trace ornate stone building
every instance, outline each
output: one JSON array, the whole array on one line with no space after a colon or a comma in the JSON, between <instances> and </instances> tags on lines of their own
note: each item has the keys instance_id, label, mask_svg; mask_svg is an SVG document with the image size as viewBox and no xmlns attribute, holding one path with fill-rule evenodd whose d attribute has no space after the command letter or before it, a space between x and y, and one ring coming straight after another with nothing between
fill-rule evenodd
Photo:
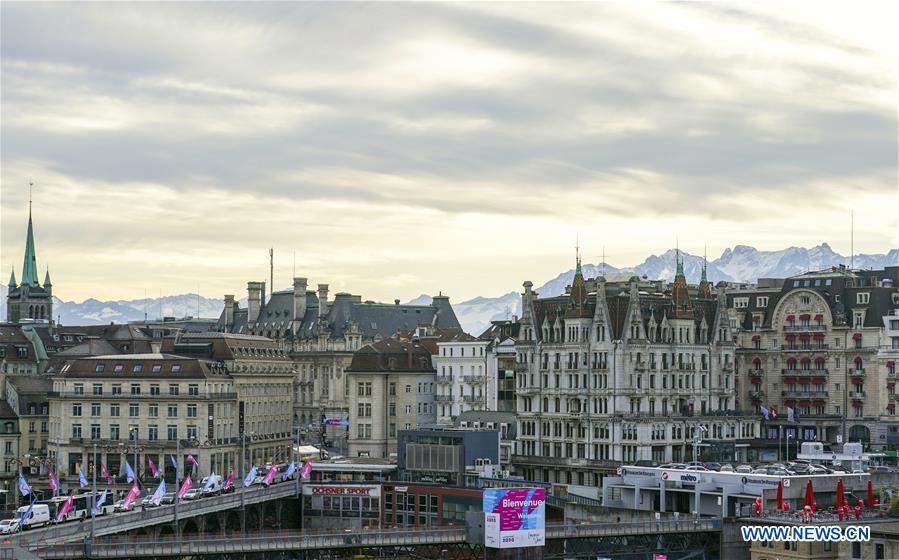
<instances>
[{"instance_id":1,"label":"ornate stone building","mask_svg":"<svg viewBox=\"0 0 899 560\"><path fill-rule=\"evenodd\" d=\"M693 459L694 435L700 434L705 445L703 456L718 460L738 460L745 457L745 443L756 435L758 420L737 415L734 364L735 347L726 312L724 292L713 295L704 275L699 287L687 286L680 261L674 283L648 282L635 277L624 283L607 282L603 277L588 281L582 275L579 258L573 282L564 296L540 298L525 281L516 347L518 438L513 465L526 479L594 485L619 462L630 463L638 460L685 461Z\"/></svg>"},{"instance_id":2,"label":"ornate stone building","mask_svg":"<svg viewBox=\"0 0 899 560\"><path fill-rule=\"evenodd\" d=\"M21 282L17 284L14 270L11 272L8 289L7 302L7 322L14 323L25 321L38 321L53 322L53 309L52 286L48 269L45 275L43 285L39 284L30 204L24 257L22 269Z\"/></svg>"},{"instance_id":3,"label":"ornate stone building","mask_svg":"<svg viewBox=\"0 0 899 560\"><path fill-rule=\"evenodd\" d=\"M330 301L328 284L319 284L317 291L308 290L307 278L296 277L293 281L293 289L274 292L266 302L264 282L248 282L248 307L240 308L233 295L225 295L225 307L216 327L217 331L267 336L277 341L288 351L296 369L295 423L312 428L315 433L321 428L321 438L341 448L346 445L347 429L338 425L322 426L325 419L337 421L347 418L351 411L348 399L350 389L344 373L352 361L354 352L366 345L401 333L408 335L422 327L461 328L447 296L436 295L430 305L401 305L397 299L391 304L363 301L361 296L338 292Z\"/></svg>"},{"instance_id":4,"label":"ornate stone building","mask_svg":"<svg viewBox=\"0 0 899 560\"><path fill-rule=\"evenodd\" d=\"M884 347L893 345L888 336L891 317L899 307L899 267L890 267L882 271L865 271L837 267L776 281L761 281L753 289L735 290L728 294L730 322L738 334L738 383L740 408L748 412L757 412L763 407L777 410L777 417L766 423L764 437L785 454L786 447L782 442L822 441L828 443L861 441L877 449L887 444L889 426L895 419L895 361Z\"/></svg>"}]
</instances>

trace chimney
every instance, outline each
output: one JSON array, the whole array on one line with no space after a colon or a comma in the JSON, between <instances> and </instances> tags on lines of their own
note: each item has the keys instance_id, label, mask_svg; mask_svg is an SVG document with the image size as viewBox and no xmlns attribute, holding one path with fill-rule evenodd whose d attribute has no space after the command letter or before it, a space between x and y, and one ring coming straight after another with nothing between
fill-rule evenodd
<instances>
[{"instance_id":1,"label":"chimney","mask_svg":"<svg viewBox=\"0 0 899 560\"><path fill-rule=\"evenodd\" d=\"M234 295L226 294L224 297L224 332L230 332L233 326L234 318Z\"/></svg>"},{"instance_id":2,"label":"chimney","mask_svg":"<svg viewBox=\"0 0 899 560\"><path fill-rule=\"evenodd\" d=\"M248 328L257 321L261 309L263 293L264 293L264 282L258 282L252 281L247 284L248 297L247 316Z\"/></svg>"},{"instance_id":3,"label":"chimney","mask_svg":"<svg viewBox=\"0 0 899 560\"><path fill-rule=\"evenodd\" d=\"M306 309L306 300L307 278L301 277L295 277L293 280L293 308L292 319L298 323L303 319Z\"/></svg>"},{"instance_id":4,"label":"chimney","mask_svg":"<svg viewBox=\"0 0 899 560\"><path fill-rule=\"evenodd\" d=\"M319 313L319 317L323 317L327 315L328 307L327 299L328 295L328 284L318 284Z\"/></svg>"}]
</instances>

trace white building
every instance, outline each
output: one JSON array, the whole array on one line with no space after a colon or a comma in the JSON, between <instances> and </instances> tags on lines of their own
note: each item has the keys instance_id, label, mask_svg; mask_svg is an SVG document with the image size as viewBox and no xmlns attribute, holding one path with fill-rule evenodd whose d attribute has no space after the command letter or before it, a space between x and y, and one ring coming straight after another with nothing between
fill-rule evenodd
<instances>
[{"instance_id":1,"label":"white building","mask_svg":"<svg viewBox=\"0 0 899 560\"><path fill-rule=\"evenodd\" d=\"M437 343L438 351L434 359L437 373L437 392L435 396L438 423L451 424L458 415L467 411L496 410L497 387L496 382L496 355L488 351L490 340L480 340L460 331L449 340Z\"/></svg>"}]
</instances>

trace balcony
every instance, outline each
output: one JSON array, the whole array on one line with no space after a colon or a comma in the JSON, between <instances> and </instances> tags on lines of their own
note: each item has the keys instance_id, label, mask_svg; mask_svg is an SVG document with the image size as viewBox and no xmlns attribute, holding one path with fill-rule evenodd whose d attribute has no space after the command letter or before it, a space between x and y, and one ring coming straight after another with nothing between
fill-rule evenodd
<instances>
[{"instance_id":1,"label":"balcony","mask_svg":"<svg viewBox=\"0 0 899 560\"><path fill-rule=\"evenodd\" d=\"M787 325L782 329L786 332L819 332L826 331L826 325Z\"/></svg>"},{"instance_id":2,"label":"balcony","mask_svg":"<svg viewBox=\"0 0 899 560\"><path fill-rule=\"evenodd\" d=\"M237 400L237 392L216 392L196 394L182 394L174 395L167 393L154 394L146 393L137 394L125 393L116 394L106 393L99 395L87 392L83 393L51 391L47 393L48 399L71 399L85 402L110 400L121 401L149 400L160 401L184 400L191 401L216 400Z\"/></svg>"},{"instance_id":3,"label":"balcony","mask_svg":"<svg viewBox=\"0 0 899 560\"><path fill-rule=\"evenodd\" d=\"M821 377L829 375L829 370L825 369L782 369L781 372L782 376L787 377L807 378L810 377Z\"/></svg>"},{"instance_id":4,"label":"balcony","mask_svg":"<svg viewBox=\"0 0 899 560\"><path fill-rule=\"evenodd\" d=\"M826 399L829 395L829 391L810 391L788 390L784 390L782 393L782 397L787 398L821 399Z\"/></svg>"},{"instance_id":5,"label":"balcony","mask_svg":"<svg viewBox=\"0 0 899 560\"><path fill-rule=\"evenodd\" d=\"M830 347L826 344L811 344L809 345L783 345L779 348L783 351L788 352L814 352L826 350Z\"/></svg>"},{"instance_id":6,"label":"balcony","mask_svg":"<svg viewBox=\"0 0 899 560\"><path fill-rule=\"evenodd\" d=\"M463 402L470 404L483 404L485 400L483 396L468 395L464 395L462 398Z\"/></svg>"},{"instance_id":7,"label":"balcony","mask_svg":"<svg viewBox=\"0 0 899 560\"><path fill-rule=\"evenodd\" d=\"M849 375L855 378L862 378L862 379L866 377L865 368L849 368L848 371Z\"/></svg>"},{"instance_id":8,"label":"balcony","mask_svg":"<svg viewBox=\"0 0 899 560\"><path fill-rule=\"evenodd\" d=\"M851 391L847 397L851 400L855 400L864 401L866 398L866 392L862 391Z\"/></svg>"},{"instance_id":9,"label":"balcony","mask_svg":"<svg viewBox=\"0 0 899 560\"><path fill-rule=\"evenodd\" d=\"M750 369L748 372L749 376L755 378L759 377L763 377L765 372L761 369Z\"/></svg>"},{"instance_id":10,"label":"balcony","mask_svg":"<svg viewBox=\"0 0 899 560\"><path fill-rule=\"evenodd\" d=\"M484 384L485 380L484 376L471 375L463 376L463 382L470 385L479 385Z\"/></svg>"},{"instance_id":11,"label":"balcony","mask_svg":"<svg viewBox=\"0 0 899 560\"><path fill-rule=\"evenodd\" d=\"M751 390L749 393L750 398L753 399L760 399L764 398L765 393L761 390Z\"/></svg>"},{"instance_id":12,"label":"balcony","mask_svg":"<svg viewBox=\"0 0 899 560\"><path fill-rule=\"evenodd\" d=\"M525 373L529 371L529 364L525 363L516 363L514 367L515 374L516 373Z\"/></svg>"},{"instance_id":13,"label":"balcony","mask_svg":"<svg viewBox=\"0 0 899 560\"><path fill-rule=\"evenodd\" d=\"M537 394L540 392L540 388L536 387L529 386L525 387L519 387L515 389L516 393L520 395L526 395Z\"/></svg>"},{"instance_id":14,"label":"balcony","mask_svg":"<svg viewBox=\"0 0 899 560\"><path fill-rule=\"evenodd\" d=\"M452 395L443 395L439 394L434 396L435 403L436 402L444 402L446 403L453 402L454 398Z\"/></svg>"},{"instance_id":15,"label":"balcony","mask_svg":"<svg viewBox=\"0 0 899 560\"><path fill-rule=\"evenodd\" d=\"M436 382L441 385L450 384L452 383L452 377L450 376L442 375L438 375L436 378Z\"/></svg>"},{"instance_id":16,"label":"balcony","mask_svg":"<svg viewBox=\"0 0 899 560\"><path fill-rule=\"evenodd\" d=\"M734 368L734 367L733 363L729 362L727 362L722 366L722 370L724 373L728 373L733 372Z\"/></svg>"}]
</instances>

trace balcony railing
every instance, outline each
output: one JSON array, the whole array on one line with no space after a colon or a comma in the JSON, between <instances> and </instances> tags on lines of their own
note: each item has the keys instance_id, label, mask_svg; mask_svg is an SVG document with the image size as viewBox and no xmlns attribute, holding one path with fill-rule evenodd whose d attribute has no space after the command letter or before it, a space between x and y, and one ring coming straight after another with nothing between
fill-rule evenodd
<instances>
[{"instance_id":1,"label":"balcony railing","mask_svg":"<svg viewBox=\"0 0 899 560\"><path fill-rule=\"evenodd\" d=\"M463 402L472 404L477 403L484 403L484 396L464 395L463 398Z\"/></svg>"},{"instance_id":2,"label":"balcony railing","mask_svg":"<svg viewBox=\"0 0 899 560\"><path fill-rule=\"evenodd\" d=\"M750 369L748 372L749 375L753 377L761 377L763 376L765 372L761 369Z\"/></svg>"},{"instance_id":3,"label":"balcony railing","mask_svg":"<svg viewBox=\"0 0 899 560\"><path fill-rule=\"evenodd\" d=\"M452 383L452 376L438 375L436 378L436 382L439 384L448 384Z\"/></svg>"},{"instance_id":4,"label":"balcony railing","mask_svg":"<svg viewBox=\"0 0 899 560\"><path fill-rule=\"evenodd\" d=\"M196 401L209 400L237 400L237 392L217 392L194 394L182 394L174 395L167 393L154 394L146 393L135 394L129 393L111 394L113 393L104 393L99 395L88 392L82 393L51 391L47 393L48 399L67 399L80 400L86 402L104 400L129 401L140 400L159 400L163 401L180 400Z\"/></svg>"},{"instance_id":5,"label":"balcony railing","mask_svg":"<svg viewBox=\"0 0 899 560\"><path fill-rule=\"evenodd\" d=\"M472 385L477 385L484 384L485 380L484 376L471 375L463 376L463 382Z\"/></svg>"},{"instance_id":6,"label":"balcony railing","mask_svg":"<svg viewBox=\"0 0 899 560\"><path fill-rule=\"evenodd\" d=\"M782 351L791 352L814 352L824 350L826 350L830 347L826 344L811 344L807 345L783 345L780 347Z\"/></svg>"},{"instance_id":7,"label":"balcony railing","mask_svg":"<svg viewBox=\"0 0 899 560\"><path fill-rule=\"evenodd\" d=\"M858 392L854 391L849 393L849 398L853 400L865 400L867 395L866 396L866 392L862 391Z\"/></svg>"},{"instance_id":8,"label":"balcony railing","mask_svg":"<svg viewBox=\"0 0 899 560\"><path fill-rule=\"evenodd\" d=\"M784 331L789 332L798 332L825 331L827 327L824 325L788 325L784 327Z\"/></svg>"},{"instance_id":9,"label":"balcony railing","mask_svg":"<svg viewBox=\"0 0 899 560\"><path fill-rule=\"evenodd\" d=\"M825 369L781 369L782 376L795 377L815 377L826 376L829 374L829 370Z\"/></svg>"},{"instance_id":10,"label":"balcony railing","mask_svg":"<svg viewBox=\"0 0 899 560\"><path fill-rule=\"evenodd\" d=\"M863 368L848 368L848 372L850 376L856 377L860 377L864 378L866 376L865 369Z\"/></svg>"},{"instance_id":11,"label":"balcony railing","mask_svg":"<svg viewBox=\"0 0 899 560\"><path fill-rule=\"evenodd\" d=\"M515 373L525 373L529 371L529 364L525 363L516 363L514 369Z\"/></svg>"},{"instance_id":12,"label":"balcony railing","mask_svg":"<svg viewBox=\"0 0 899 560\"><path fill-rule=\"evenodd\" d=\"M451 395L443 395L439 394L434 396L435 403L436 402L452 402L455 398Z\"/></svg>"},{"instance_id":13,"label":"balcony railing","mask_svg":"<svg viewBox=\"0 0 899 560\"><path fill-rule=\"evenodd\" d=\"M829 391L811 391L789 390L783 390L782 393L782 397L803 398L807 398L811 399L818 398L826 399L829 395Z\"/></svg>"}]
</instances>

